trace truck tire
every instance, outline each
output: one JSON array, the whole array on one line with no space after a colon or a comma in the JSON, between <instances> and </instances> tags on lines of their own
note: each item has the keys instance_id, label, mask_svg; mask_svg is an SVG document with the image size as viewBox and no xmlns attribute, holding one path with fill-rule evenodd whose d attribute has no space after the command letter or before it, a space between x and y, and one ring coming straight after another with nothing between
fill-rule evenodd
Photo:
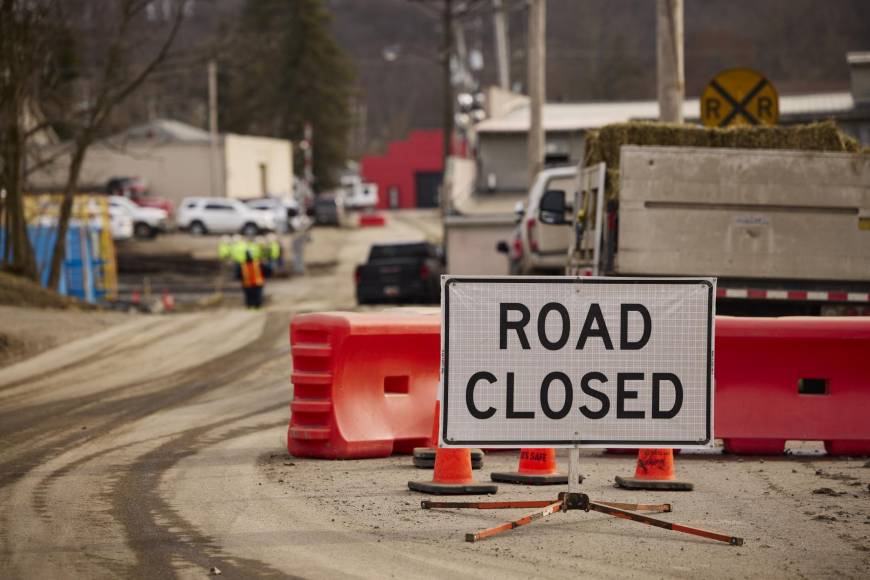
<instances>
[{"instance_id":1,"label":"truck tire","mask_svg":"<svg viewBox=\"0 0 870 580\"><path fill-rule=\"evenodd\" d=\"M248 237L252 237L258 235L260 232L260 230L256 224L249 222L244 225L241 230L241 234Z\"/></svg>"},{"instance_id":2,"label":"truck tire","mask_svg":"<svg viewBox=\"0 0 870 580\"><path fill-rule=\"evenodd\" d=\"M134 233L135 237L145 239L151 239L157 236L157 230L148 224L143 222L138 222L134 224Z\"/></svg>"}]
</instances>

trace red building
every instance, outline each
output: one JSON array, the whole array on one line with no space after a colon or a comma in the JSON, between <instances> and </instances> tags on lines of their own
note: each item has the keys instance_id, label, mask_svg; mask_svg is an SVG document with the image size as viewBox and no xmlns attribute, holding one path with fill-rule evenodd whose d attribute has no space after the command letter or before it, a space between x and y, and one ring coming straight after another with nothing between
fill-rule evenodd
<instances>
[{"instance_id":1,"label":"red building","mask_svg":"<svg viewBox=\"0 0 870 580\"><path fill-rule=\"evenodd\" d=\"M412 132L406 140L391 142L385 155L364 157L361 161L361 172L363 180L377 184L379 193L378 209L439 207L438 194L443 175L442 130L420 130Z\"/></svg>"}]
</instances>

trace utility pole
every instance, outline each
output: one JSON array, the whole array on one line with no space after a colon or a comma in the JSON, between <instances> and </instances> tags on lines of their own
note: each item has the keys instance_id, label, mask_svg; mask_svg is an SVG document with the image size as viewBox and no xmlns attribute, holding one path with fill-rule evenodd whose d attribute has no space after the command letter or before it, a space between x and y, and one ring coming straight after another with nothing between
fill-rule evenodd
<instances>
[{"instance_id":1,"label":"utility pole","mask_svg":"<svg viewBox=\"0 0 870 580\"><path fill-rule=\"evenodd\" d=\"M462 91L466 91L470 90L471 82L471 74L468 64L468 52L466 42L465 30L461 22L456 22L454 25L454 34L456 46L457 80L457 87Z\"/></svg>"},{"instance_id":2,"label":"utility pole","mask_svg":"<svg viewBox=\"0 0 870 580\"><path fill-rule=\"evenodd\" d=\"M443 5L442 25L443 41L442 50L443 82L443 170L445 174L447 170L448 159L452 153L454 117L454 109L451 73L451 59L454 40L453 19L453 0L444 0ZM442 181L440 204L442 219L446 218L449 206L449 202L445 185Z\"/></svg>"},{"instance_id":3,"label":"utility pole","mask_svg":"<svg viewBox=\"0 0 870 580\"><path fill-rule=\"evenodd\" d=\"M683 123L682 107L685 89L684 68L683 25L683 0L657 0L657 85L661 122Z\"/></svg>"},{"instance_id":4,"label":"utility pole","mask_svg":"<svg viewBox=\"0 0 870 580\"><path fill-rule=\"evenodd\" d=\"M494 15L495 45L498 68L498 78L500 88L504 90L510 90L510 74L509 51L507 33L508 35L508 29L506 13L503 5L502 0L493 0Z\"/></svg>"},{"instance_id":5,"label":"utility pole","mask_svg":"<svg viewBox=\"0 0 870 580\"><path fill-rule=\"evenodd\" d=\"M208 61L208 109L210 142L210 195L213 197L223 197L223 192L219 185L220 180L219 173L218 138L218 113L217 109L218 105L217 84L217 64L215 60Z\"/></svg>"},{"instance_id":6,"label":"utility pole","mask_svg":"<svg viewBox=\"0 0 870 580\"><path fill-rule=\"evenodd\" d=\"M543 168L545 135L542 119L542 112L546 97L545 93L546 79L546 54L545 50L546 0L529 0L528 27L528 47L527 51L528 59L528 91L530 99L530 124L527 143L528 159L529 185L533 182L535 175Z\"/></svg>"},{"instance_id":7,"label":"utility pole","mask_svg":"<svg viewBox=\"0 0 870 580\"><path fill-rule=\"evenodd\" d=\"M313 125L309 122L305 122L303 132L304 130L304 178L309 192L313 192L314 177L313 166Z\"/></svg>"}]
</instances>

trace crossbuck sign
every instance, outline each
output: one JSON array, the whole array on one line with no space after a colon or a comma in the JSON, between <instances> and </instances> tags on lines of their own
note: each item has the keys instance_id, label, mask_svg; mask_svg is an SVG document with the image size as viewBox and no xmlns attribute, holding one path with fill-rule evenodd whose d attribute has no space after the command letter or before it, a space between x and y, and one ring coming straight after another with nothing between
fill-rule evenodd
<instances>
[{"instance_id":1,"label":"crossbuck sign","mask_svg":"<svg viewBox=\"0 0 870 580\"><path fill-rule=\"evenodd\" d=\"M447 447L693 447L709 445L712 441L713 383L714 279L643 279L571 277L443 277L442 282L442 350L440 443Z\"/></svg>"}]
</instances>

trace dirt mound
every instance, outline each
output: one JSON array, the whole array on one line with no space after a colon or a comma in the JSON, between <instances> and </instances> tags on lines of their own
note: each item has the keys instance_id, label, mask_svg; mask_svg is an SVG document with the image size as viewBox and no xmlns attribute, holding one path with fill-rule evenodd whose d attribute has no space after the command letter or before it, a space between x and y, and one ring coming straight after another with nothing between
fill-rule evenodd
<instances>
[{"instance_id":1,"label":"dirt mound","mask_svg":"<svg viewBox=\"0 0 870 580\"><path fill-rule=\"evenodd\" d=\"M27 344L23 341L16 337L0 331L0 368L25 357L29 349Z\"/></svg>"},{"instance_id":2,"label":"dirt mound","mask_svg":"<svg viewBox=\"0 0 870 580\"><path fill-rule=\"evenodd\" d=\"M0 272L0 305L43 308L70 309L91 309L95 307L72 298L64 296L52 290L44 288L30 280L9 274Z\"/></svg>"}]
</instances>

